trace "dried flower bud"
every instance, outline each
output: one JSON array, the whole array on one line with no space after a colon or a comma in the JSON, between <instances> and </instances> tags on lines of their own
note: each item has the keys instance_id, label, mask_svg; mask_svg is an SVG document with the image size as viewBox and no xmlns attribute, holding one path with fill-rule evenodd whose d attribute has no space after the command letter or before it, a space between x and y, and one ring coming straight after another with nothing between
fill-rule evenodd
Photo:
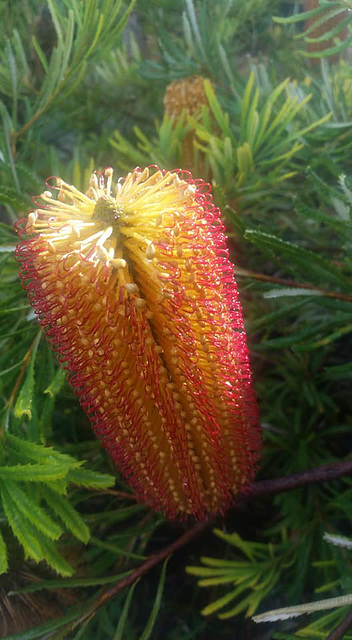
<instances>
[{"instance_id":1,"label":"dried flower bud","mask_svg":"<svg viewBox=\"0 0 352 640\"><path fill-rule=\"evenodd\" d=\"M205 92L204 83L205 78L198 76L192 76L171 82L167 87L164 98L164 112L171 120L176 122L182 115L185 117L189 115L196 117L200 116L202 107L208 105L208 99ZM192 169L194 168L195 159L194 154L194 142L195 138L193 130L190 130L185 136L182 143L183 159L184 165ZM204 175L204 154L197 149L197 159L196 163L201 176Z\"/></svg>"},{"instance_id":2,"label":"dried flower bud","mask_svg":"<svg viewBox=\"0 0 352 640\"><path fill-rule=\"evenodd\" d=\"M200 76L193 76L171 82L167 87L164 98L164 102L165 114L172 119L178 119L182 113L193 115L199 114L203 105L208 105L208 100L204 88L204 78Z\"/></svg>"},{"instance_id":3,"label":"dried flower bud","mask_svg":"<svg viewBox=\"0 0 352 640\"><path fill-rule=\"evenodd\" d=\"M102 442L141 500L170 517L192 514L199 519L222 511L231 504L232 496L251 482L260 448L257 409L252 387L243 322L219 211L213 204L208 185L183 171L135 170L128 174L112 195L112 170L90 180L95 197L89 197L61 180L53 187L61 196L56 199L44 191L36 205L36 214L17 223L17 231L23 238L16 251L22 281L34 309L59 360L68 371L68 379Z\"/></svg>"}]
</instances>

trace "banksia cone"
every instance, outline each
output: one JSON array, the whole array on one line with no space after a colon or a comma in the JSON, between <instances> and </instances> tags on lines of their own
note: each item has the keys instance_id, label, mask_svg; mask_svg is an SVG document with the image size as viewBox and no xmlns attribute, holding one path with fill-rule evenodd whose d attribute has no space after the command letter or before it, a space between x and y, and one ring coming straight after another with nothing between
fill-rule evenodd
<instances>
[{"instance_id":1,"label":"banksia cone","mask_svg":"<svg viewBox=\"0 0 352 640\"><path fill-rule=\"evenodd\" d=\"M208 100L204 88L204 78L200 76L193 76L171 82L168 86L165 93L164 100L165 114L172 119L178 119L183 113L187 115L196 115L200 114L202 106L208 104Z\"/></svg>"},{"instance_id":2,"label":"banksia cone","mask_svg":"<svg viewBox=\"0 0 352 640\"><path fill-rule=\"evenodd\" d=\"M181 116L191 115L195 117L200 116L203 106L208 106L208 99L205 92L204 84L205 78L198 75L173 81L167 86L164 98L164 105L165 115L174 121L178 121ZM191 129L186 135L182 143L183 157L186 166L191 168L194 163L194 133ZM203 165L203 154L198 153L198 168L202 176L204 170Z\"/></svg>"},{"instance_id":3,"label":"banksia cone","mask_svg":"<svg viewBox=\"0 0 352 640\"><path fill-rule=\"evenodd\" d=\"M22 281L34 309L59 360L68 371L68 378L101 441L140 499L172 518L192 514L199 519L222 510L230 504L232 494L246 487L252 479L260 448L256 404L251 385L251 377L242 318L219 211L212 203L209 185L180 170L170 172L137 168L117 183L112 195L112 169L108 168L102 175L93 175L86 195L59 179L49 188L57 192L57 199L48 189L37 199L35 210L17 224L17 231L23 238L16 251Z\"/></svg>"}]
</instances>

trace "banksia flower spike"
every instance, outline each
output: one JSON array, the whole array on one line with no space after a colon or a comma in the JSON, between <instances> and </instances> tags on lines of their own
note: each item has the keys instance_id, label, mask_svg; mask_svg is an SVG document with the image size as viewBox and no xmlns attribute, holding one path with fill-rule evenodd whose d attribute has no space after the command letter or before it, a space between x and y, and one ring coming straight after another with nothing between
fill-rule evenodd
<instances>
[{"instance_id":1,"label":"banksia flower spike","mask_svg":"<svg viewBox=\"0 0 352 640\"><path fill-rule=\"evenodd\" d=\"M194 76L173 81L167 86L164 98L164 102L165 114L172 119L176 119L180 118L182 114L187 115L199 115L203 105L208 105L208 101L204 87L204 78L200 76Z\"/></svg>"},{"instance_id":2,"label":"banksia flower spike","mask_svg":"<svg viewBox=\"0 0 352 640\"><path fill-rule=\"evenodd\" d=\"M206 78L199 76L193 76L173 81L168 85L164 97L164 111L166 116L176 123L183 115L185 123L188 115L198 118L202 112L202 107L208 106L208 99L206 95L204 83ZM195 135L193 130L190 129L183 140L182 147L182 156L186 166L192 168L195 160L195 152L194 145ZM196 151L197 159L197 166L201 176L204 170L204 154L197 149Z\"/></svg>"},{"instance_id":3,"label":"banksia flower spike","mask_svg":"<svg viewBox=\"0 0 352 640\"><path fill-rule=\"evenodd\" d=\"M180 170L136 169L113 185L113 171L108 167L101 176L93 173L87 195L59 179L35 201L36 209L16 225L22 239L16 251L22 281L34 309L59 360L68 372L68 378L101 441L140 499L169 517L180 517L191 514L200 519L223 510L231 503L232 495L251 483L260 448L256 403L253 395L243 322L219 211L213 204L209 185Z\"/></svg>"}]
</instances>

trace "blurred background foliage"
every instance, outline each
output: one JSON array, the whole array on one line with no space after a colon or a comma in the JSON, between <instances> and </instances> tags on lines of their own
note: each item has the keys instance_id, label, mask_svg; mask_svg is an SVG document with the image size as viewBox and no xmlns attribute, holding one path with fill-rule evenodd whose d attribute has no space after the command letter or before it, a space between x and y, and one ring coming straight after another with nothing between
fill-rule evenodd
<instances>
[{"instance_id":1,"label":"blurred background foliage","mask_svg":"<svg viewBox=\"0 0 352 640\"><path fill-rule=\"evenodd\" d=\"M222 209L245 315L265 445L258 478L274 478L345 458L351 450L352 208L352 137L351 2L271 0L137 0L131 3L113 0L4 0L0 5L0 119L0 392L1 396L0 455L0 637L23 639L37 638L174 640L326 638L346 615L346 608L260 626L250 620L253 613L352 592L350 546L327 544L323 532L350 535L352 479L298 489L233 510L191 544L97 609L96 595L129 574L192 525L170 523L137 503L90 432L90 427L42 335L18 281L13 223L30 209L32 196L41 192L46 178L56 174L84 191L92 170L112 166L122 174L135 167L157 163L163 168L183 167L212 183L216 202ZM183 96L190 86L189 103Z\"/></svg>"}]
</instances>

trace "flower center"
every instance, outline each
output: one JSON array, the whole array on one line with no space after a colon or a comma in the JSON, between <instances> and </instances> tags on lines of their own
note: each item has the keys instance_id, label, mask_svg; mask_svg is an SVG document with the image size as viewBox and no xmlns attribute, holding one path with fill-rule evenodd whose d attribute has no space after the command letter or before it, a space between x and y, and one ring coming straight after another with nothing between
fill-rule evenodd
<instances>
[{"instance_id":1,"label":"flower center","mask_svg":"<svg viewBox=\"0 0 352 640\"><path fill-rule=\"evenodd\" d=\"M92 219L97 220L107 225L112 226L114 231L118 231L119 221L124 212L124 209L122 205L118 205L115 199L109 196L103 196L98 199L94 209Z\"/></svg>"}]
</instances>

